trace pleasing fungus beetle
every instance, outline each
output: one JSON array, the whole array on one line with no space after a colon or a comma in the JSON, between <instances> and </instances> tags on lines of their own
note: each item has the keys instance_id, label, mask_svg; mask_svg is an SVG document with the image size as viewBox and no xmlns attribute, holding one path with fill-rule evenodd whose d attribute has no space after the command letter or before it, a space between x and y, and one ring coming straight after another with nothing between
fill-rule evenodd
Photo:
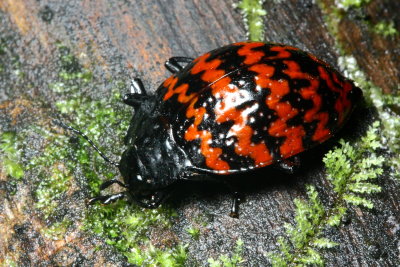
<instances>
[{"instance_id":1,"label":"pleasing fungus beetle","mask_svg":"<svg viewBox=\"0 0 400 267\"><path fill-rule=\"evenodd\" d=\"M279 44L256 42L241 42L228 45L209 52L195 59L183 57L173 57L166 62L165 67L174 74L163 82L154 94L148 94L139 79L133 79L130 93L125 95L123 101L134 108L134 114L125 140L128 148L123 154L118 165L125 183L115 180L107 181L100 187L103 189L116 182L128 190L119 194L95 197L89 201L107 203L128 196L140 206L153 209L161 203L172 184L181 179L197 179L211 173L216 180L226 181L229 174L246 172L273 164L278 164L283 168L290 171L298 162L296 155L325 141L334 135L344 124L362 95L361 90L326 63L312 55L297 48ZM236 195L230 216L237 216L238 200Z\"/></svg>"}]
</instances>

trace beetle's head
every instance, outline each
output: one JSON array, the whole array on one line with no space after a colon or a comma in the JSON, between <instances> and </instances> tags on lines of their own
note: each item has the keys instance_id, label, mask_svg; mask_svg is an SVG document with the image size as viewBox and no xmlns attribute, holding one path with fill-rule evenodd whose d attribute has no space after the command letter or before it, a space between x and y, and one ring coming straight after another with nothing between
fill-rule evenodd
<instances>
[{"instance_id":1,"label":"beetle's head","mask_svg":"<svg viewBox=\"0 0 400 267\"><path fill-rule=\"evenodd\" d=\"M128 187L130 193L138 197L144 197L150 195L154 190L153 180L151 176L148 172L144 164L140 160L134 148L130 148L123 153L119 164L119 168L120 172L124 179L125 183Z\"/></svg>"}]
</instances>

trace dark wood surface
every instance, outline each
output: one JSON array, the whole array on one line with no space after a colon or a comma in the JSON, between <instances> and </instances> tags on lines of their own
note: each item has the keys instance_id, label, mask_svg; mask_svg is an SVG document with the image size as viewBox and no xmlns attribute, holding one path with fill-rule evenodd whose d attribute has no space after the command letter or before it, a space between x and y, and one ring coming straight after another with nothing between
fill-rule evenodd
<instances>
[{"instance_id":1,"label":"dark wood surface","mask_svg":"<svg viewBox=\"0 0 400 267\"><path fill-rule=\"evenodd\" d=\"M1 131L16 131L27 128L32 122L41 124L50 122L57 96L48 86L57 79L59 64L58 43L68 46L83 66L93 71L93 85L85 88L87 94L99 99L109 95L109 80L124 80L128 84L129 77L137 76L142 78L146 87L153 91L169 75L163 65L165 60L172 56L195 56L228 43L247 39L241 13L232 7L233 0L120 1L116 0L89 1L0 0L0 37L8 52L0 56L4 69L0 75ZM188 266L207 264L207 258L229 253L238 238L244 241L243 266L267 266L269 262L265 254L276 249L276 238L284 233L284 223L293 222L294 210L293 198L306 198L304 184L314 184L325 201L329 201L330 193L325 191L327 184L321 157L332 145L309 155L302 172L292 177L260 182L260 178L246 185L246 201L242 206L240 219L236 220L227 216L230 204L230 196L226 191L218 193L219 186L209 193L206 185L184 194L183 200L175 197L171 200L178 215L172 230L179 241L188 245ZM3 173L0 179L0 263L10 256L22 266L83 264L90 265L95 262L99 267L105 264L124 266L126 260L115 251L106 249L94 250L104 242L96 237L80 231L59 240L48 240L39 231L46 223L33 207L32 191L34 187L28 177L20 184L18 194L12 195L7 185L8 178ZM358 208L350 208L348 223L326 235L341 245L323 253L328 266L395 266L399 264L400 220L399 183L386 175L379 182L384 191L371 197L376 207L370 211ZM400 58L399 35L387 38L370 31L368 23L383 20L393 21L399 30L400 22L399 1L376 0L359 10L348 10L340 20L337 37L346 52L354 56L367 77L387 93L397 93L400 82ZM329 32L320 7L312 1L266 1L264 7L267 12L265 19L265 41L287 43L311 52L337 67L339 53L335 46L335 39ZM210 218L197 241L190 239L184 229L195 223L194 219L205 214ZM354 127L365 128L373 115L364 116L365 122L356 122ZM42 144L33 142L29 152L40 151ZM333 1L324 0L328 12ZM16 63L25 76L18 76ZM83 204L75 213L82 212Z\"/></svg>"}]
</instances>

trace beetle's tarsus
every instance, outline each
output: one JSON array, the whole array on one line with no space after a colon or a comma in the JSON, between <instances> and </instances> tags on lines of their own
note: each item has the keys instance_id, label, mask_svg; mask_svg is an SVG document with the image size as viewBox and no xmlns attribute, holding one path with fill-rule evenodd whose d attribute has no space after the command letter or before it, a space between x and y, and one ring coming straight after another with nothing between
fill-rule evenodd
<instances>
[{"instance_id":1,"label":"beetle's tarsus","mask_svg":"<svg viewBox=\"0 0 400 267\"><path fill-rule=\"evenodd\" d=\"M181 71L186 65L194 60L193 58L185 57L171 57L170 59L165 62L165 66L171 73L175 73Z\"/></svg>"},{"instance_id":2,"label":"beetle's tarsus","mask_svg":"<svg viewBox=\"0 0 400 267\"><path fill-rule=\"evenodd\" d=\"M87 205L92 205L97 202L107 205L121 199L125 198L126 194L125 192L120 192L122 193L119 193L111 195L100 196L92 198L87 201Z\"/></svg>"},{"instance_id":3,"label":"beetle's tarsus","mask_svg":"<svg viewBox=\"0 0 400 267\"><path fill-rule=\"evenodd\" d=\"M144 100L148 98L145 88L142 82L139 78L132 78L131 80L130 93L125 94L122 98L122 101L126 104L135 108L139 107Z\"/></svg>"},{"instance_id":4,"label":"beetle's tarsus","mask_svg":"<svg viewBox=\"0 0 400 267\"><path fill-rule=\"evenodd\" d=\"M240 204L242 200L240 195L236 190L233 194L233 200L231 210L229 214L230 217L235 218L239 218L239 204Z\"/></svg>"},{"instance_id":5,"label":"beetle's tarsus","mask_svg":"<svg viewBox=\"0 0 400 267\"><path fill-rule=\"evenodd\" d=\"M145 95L147 94L144 86L141 80L142 79L136 78L132 78L131 80L130 93L133 94Z\"/></svg>"}]
</instances>

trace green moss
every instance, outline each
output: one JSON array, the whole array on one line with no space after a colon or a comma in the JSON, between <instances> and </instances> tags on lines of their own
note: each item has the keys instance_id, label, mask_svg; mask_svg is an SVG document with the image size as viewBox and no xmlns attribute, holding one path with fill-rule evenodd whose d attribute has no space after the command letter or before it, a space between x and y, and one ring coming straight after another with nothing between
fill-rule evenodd
<instances>
[{"instance_id":1,"label":"green moss","mask_svg":"<svg viewBox=\"0 0 400 267\"><path fill-rule=\"evenodd\" d=\"M49 176L45 175L41 176L42 179L37 188L35 193L36 199L35 207L40 210L44 214L46 218L53 212L58 205L58 201L62 195L66 192L71 185L71 181L72 177L70 171L61 164L57 164L57 165L49 167Z\"/></svg>"},{"instance_id":2,"label":"green moss","mask_svg":"<svg viewBox=\"0 0 400 267\"><path fill-rule=\"evenodd\" d=\"M322 1L318 1L319 5L324 10L326 15L325 19L327 22L328 27L330 31L334 36L338 36L338 25L340 21L347 12L349 8L359 8L371 2L371 0L344 0L340 1L335 1L336 6L328 6ZM371 23L368 19L361 20L371 31L375 33L383 36L386 38L393 37L399 34L398 30L396 29L393 21L388 22L386 21L381 21L375 24ZM340 46L339 42L336 44Z\"/></svg>"},{"instance_id":3,"label":"green moss","mask_svg":"<svg viewBox=\"0 0 400 267\"><path fill-rule=\"evenodd\" d=\"M65 122L78 129L82 129L107 155L120 155L124 149L123 142L131 117L131 109L122 104L120 91L125 90L125 83L120 81L109 81L114 84L110 97L103 97L99 99L93 99L83 93L85 86L93 86L88 82L93 79L91 72L80 65L78 61L65 46L59 44L60 58L60 71L59 80L52 83L50 87L60 100L55 103L55 107ZM57 213L57 210L71 187L76 186L76 180L80 181L80 187L85 187L92 197L100 194L99 187L102 182L109 179L119 177L118 170L104 161L90 146L84 139L67 132L62 133L60 128L56 131L45 126L33 128L37 133L44 138L44 150L42 154L30 161L29 168L38 172L38 182L35 194L37 201L36 208L42 212L46 218ZM153 227L169 228L175 215L173 210L164 207L154 210L145 210L131 205L125 201L120 201L111 205L94 205L85 210L85 215L82 222L84 229L103 238L105 242L127 257L130 263L139 265L162 266L182 266L186 258L186 247L167 242L162 248L155 247L148 237ZM61 221L53 223L43 230L44 235L56 239L68 230L71 222L65 218Z\"/></svg>"},{"instance_id":4,"label":"green moss","mask_svg":"<svg viewBox=\"0 0 400 267\"><path fill-rule=\"evenodd\" d=\"M390 152L387 158L386 165L393 169L393 173L396 177L400 177L400 160L397 155L400 153L400 117L397 111L400 110L400 94L388 95L383 93L382 89L373 84L372 82L367 80L364 73L359 68L354 57L350 56L343 56L339 58L339 63L345 71L345 75L355 81L359 87L363 88L364 95L368 103L376 108L378 112L378 115L381 121L381 139L383 140L383 144Z\"/></svg>"},{"instance_id":5,"label":"green moss","mask_svg":"<svg viewBox=\"0 0 400 267\"><path fill-rule=\"evenodd\" d=\"M200 229L193 227L186 229L186 231L194 240L198 240L200 236Z\"/></svg>"},{"instance_id":6,"label":"green moss","mask_svg":"<svg viewBox=\"0 0 400 267\"><path fill-rule=\"evenodd\" d=\"M372 0L336 0L335 3L336 4L338 8L342 8L346 10L350 8L359 8L369 3Z\"/></svg>"},{"instance_id":7,"label":"green moss","mask_svg":"<svg viewBox=\"0 0 400 267\"><path fill-rule=\"evenodd\" d=\"M273 266L286 266L315 265L320 266L324 265L324 259L319 250L335 247L337 244L323 236L324 230L330 227L336 227L340 225L343 217L346 213L348 205L362 206L371 209L373 206L372 202L365 196L372 193L380 192L381 188L377 185L371 182L383 173L382 165L383 167L384 157L376 155L376 149L381 146L380 137L377 133L380 124L376 121L370 128L366 135L358 142L352 145L342 140L340 141L341 147L336 148L325 155L324 160L329 181L331 182L335 200L331 206L325 207L320 200L317 192L313 186L307 186L308 200L295 199L296 210L295 225L285 224L287 238L282 237L278 238L278 242L280 251L269 254L270 259Z\"/></svg>"},{"instance_id":8,"label":"green moss","mask_svg":"<svg viewBox=\"0 0 400 267\"><path fill-rule=\"evenodd\" d=\"M266 16L266 12L263 7L264 0L243 0L235 6L240 9L242 14L244 18L244 23L247 30L249 39L253 41L263 41L264 37L264 28L263 17Z\"/></svg>"},{"instance_id":9,"label":"green moss","mask_svg":"<svg viewBox=\"0 0 400 267\"><path fill-rule=\"evenodd\" d=\"M47 238L49 238L55 240L59 240L64 238L65 236L65 234L70 226L72 225L72 221L65 218L62 221L58 222L55 223L48 227L41 229L42 234Z\"/></svg>"},{"instance_id":10,"label":"green moss","mask_svg":"<svg viewBox=\"0 0 400 267\"><path fill-rule=\"evenodd\" d=\"M379 22L372 27L373 32L374 32L381 35L385 37L393 37L399 34L399 33L395 27L393 21L389 22L382 21L380 22Z\"/></svg>"},{"instance_id":11,"label":"green moss","mask_svg":"<svg viewBox=\"0 0 400 267\"><path fill-rule=\"evenodd\" d=\"M357 63L356 59L352 56L347 54L339 41L337 32L339 28L340 16L336 15L340 13L337 8L332 10L321 1L318 2L325 15L325 19L328 25L328 28L333 36L336 38L336 45L341 56L337 62L346 76L354 81L363 91L366 101L377 109L379 118L381 121L381 129L380 133L383 144L389 152L385 164L392 169L392 175L400 178L400 160L398 156L400 153L400 118L398 110L400 110L400 94L387 95L383 93L383 90L371 82L360 68Z\"/></svg>"},{"instance_id":12,"label":"green moss","mask_svg":"<svg viewBox=\"0 0 400 267\"><path fill-rule=\"evenodd\" d=\"M21 153L19 149L20 143L21 143L14 132L6 132L1 134L0 139L0 152L1 152L0 156L1 164L6 174L7 175L15 179L20 180L24 175L24 170L20 162L21 160Z\"/></svg>"},{"instance_id":13,"label":"green moss","mask_svg":"<svg viewBox=\"0 0 400 267\"><path fill-rule=\"evenodd\" d=\"M3 262L0 262L1 266L8 267L18 267L19 265L16 261L7 256L5 257Z\"/></svg>"},{"instance_id":14,"label":"green moss","mask_svg":"<svg viewBox=\"0 0 400 267\"><path fill-rule=\"evenodd\" d=\"M173 210L164 207L156 210L147 210L129 205L124 201L120 201L114 204L106 206L95 206L89 209L85 223L85 228L104 238L107 243L113 246L124 255L125 255L130 263L142 266L181 266L184 262L186 258L186 248L182 246L171 247L166 249L155 248L151 243L148 237L148 231L154 226L167 228L171 226L171 218L176 216Z\"/></svg>"},{"instance_id":15,"label":"green moss","mask_svg":"<svg viewBox=\"0 0 400 267\"><path fill-rule=\"evenodd\" d=\"M399 96L384 95L381 89L366 79L365 75L359 68L354 57L347 55L338 40L336 45L342 55L339 59L339 63L345 75L354 80L357 85L362 88L367 102L377 108L382 123L375 122L366 135L360 141L353 145L340 140L341 147L329 152L324 159L329 179L336 195L334 203L328 208L322 205L314 188L309 186L307 190L309 201L295 200L296 208L295 226L286 225L286 238L282 237L278 238L280 251L268 254L273 266L289 266L324 265L324 260L320 250L333 247L337 244L323 237L323 230L329 227L339 226L343 217L346 213L348 204L372 208L374 204L364 195L381 191L381 188L370 181L382 175L384 163L399 173L400 161L397 156L400 151L400 118L395 111L399 110L400 100ZM340 9L325 6L323 2L319 0L319 5L325 13L325 19L332 36L338 37L338 25L342 16ZM376 150L385 144L390 151L388 159L377 155ZM343 2L345 7L359 7L367 1Z\"/></svg>"},{"instance_id":16,"label":"green moss","mask_svg":"<svg viewBox=\"0 0 400 267\"><path fill-rule=\"evenodd\" d=\"M236 245L233 252L231 256L229 257L226 255L221 255L218 260L215 260L211 258L208 259L208 263L210 264L210 267L236 267L241 266L244 261L241 255L242 255L243 251L243 241L239 239L236 241Z\"/></svg>"}]
</instances>

